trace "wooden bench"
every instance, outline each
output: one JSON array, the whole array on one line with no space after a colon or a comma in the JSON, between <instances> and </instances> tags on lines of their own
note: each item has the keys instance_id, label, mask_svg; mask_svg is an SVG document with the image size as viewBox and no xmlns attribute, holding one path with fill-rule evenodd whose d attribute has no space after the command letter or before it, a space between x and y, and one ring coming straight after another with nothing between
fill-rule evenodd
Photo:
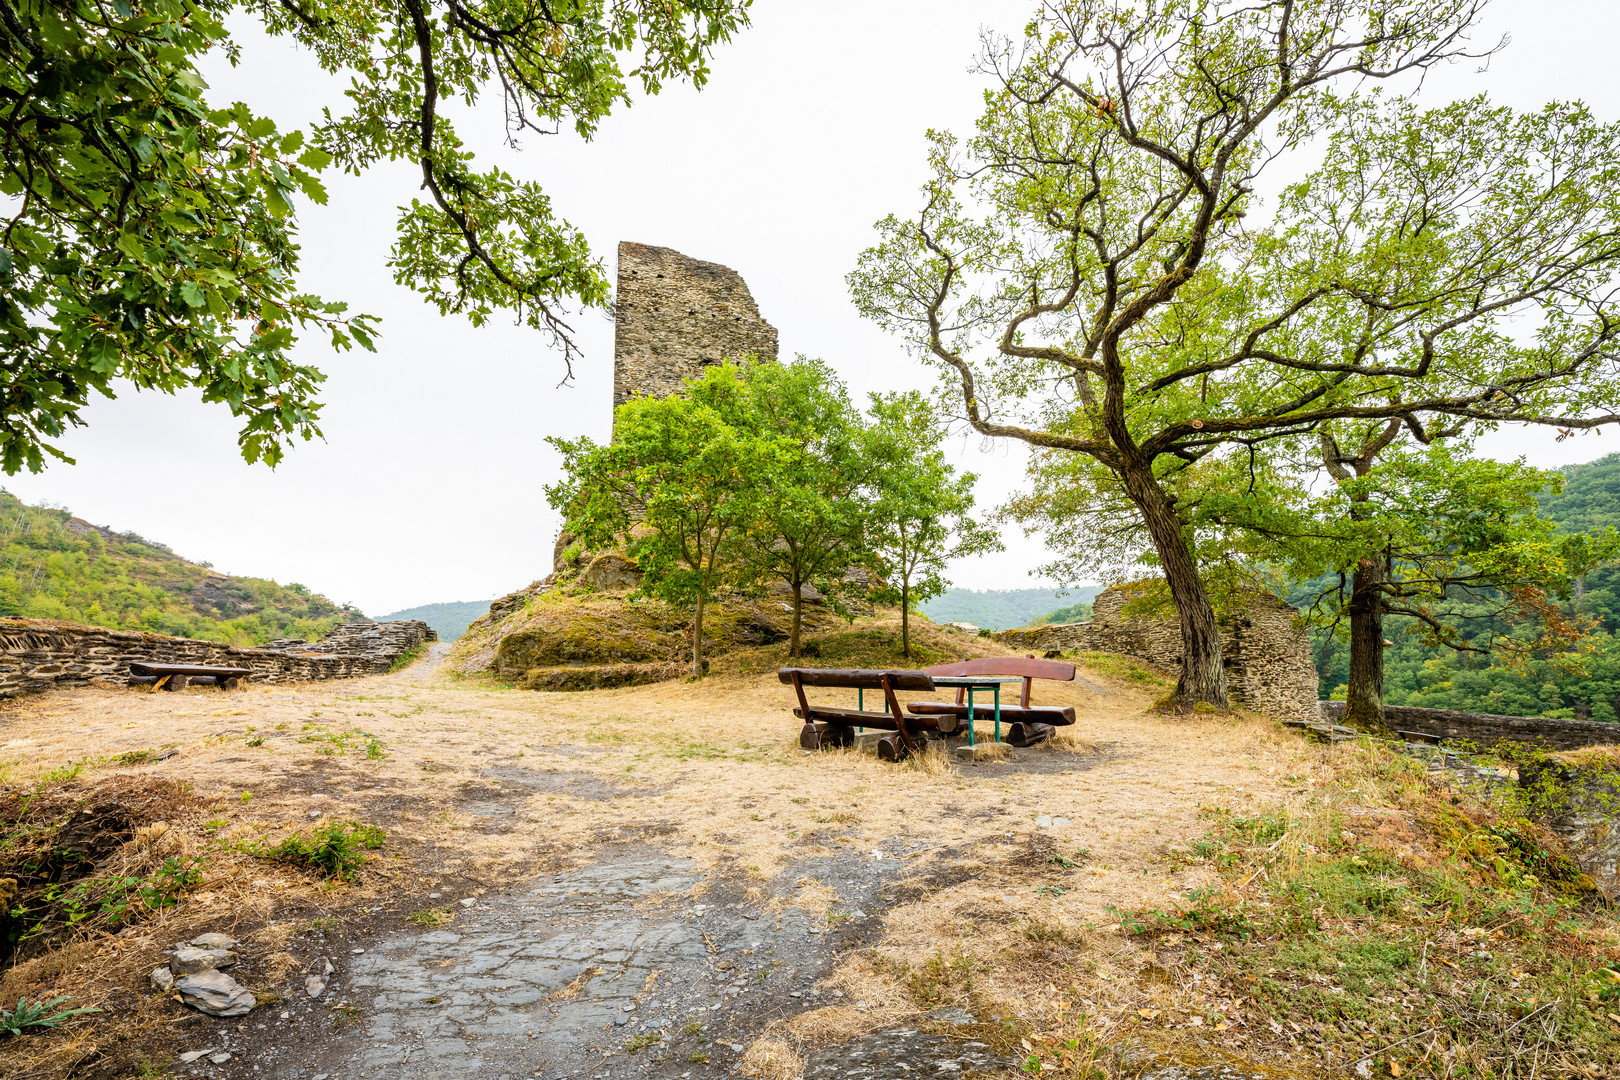
<instances>
[{"instance_id":1,"label":"wooden bench","mask_svg":"<svg viewBox=\"0 0 1620 1080\"><path fill-rule=\"evenodd\" d=\"M1073 682L1077 670L1073 664L1039 659L1029 656L1024 658L1009 657L971 659L924 669L929 677L1006 676L1023 677L1020 703L1000 705L1001 721L1009 724L1005 739L1011 745L1021 747L1034 745L1052 737L1057 726L1067 726L1076 723L1075 709L1065 706L1031 706L1030 701L1032 682L1036 678ZM915 715L936 718L938 730L949 735L965 725L968 713L964 690L958 689L956 702L913 702L907 708ZM995 704L974 702L974 722L994 719Z\"/></svg>"},{"instance_id":2,"label":"wooden bench","mask_svg":"<svg viewBox=\"0 0 1620 1080\"><path fill-rule=\"evenodd\" d=\"M879 758L896 762L919 748L926 738L925 731L939 731L938 720L931 716L907 716L895 696L897 692L932 692L935 688L932 678L924 672L853 669L808 669L789 668L779 670L779 681L793 686L800 704L793 714L805 721L800 736L800 747L810 750L853 745L856 726L894 732L877 741ZM884 695L885 711L870 711L809 704L804 687L881 690Z\"/></svg>"},{"instance_id":3,"label":"wooden bench","mask_svg":"<svg viewBox=\"0 0 1620 1080\"><path fill-rule=\"evenodd\" d=\"M154 690L179 691L194 683L201 685L218 685L230 690L236 689L251 673L251 669L202 665L131 662L130 667L129 685L149 685Z\"/></svg>"}]
</instances>

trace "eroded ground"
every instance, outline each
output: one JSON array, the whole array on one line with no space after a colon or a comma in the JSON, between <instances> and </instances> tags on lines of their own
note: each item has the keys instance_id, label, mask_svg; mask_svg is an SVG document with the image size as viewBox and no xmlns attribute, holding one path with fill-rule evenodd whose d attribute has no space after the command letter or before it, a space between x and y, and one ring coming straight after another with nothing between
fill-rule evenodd
<instances>
[{"instance_id":1,"label":"eroded ground","mask_svg":"<svg viewBox=\"0 0 1620 1080\"><path fill-rule=\"evenodd\" d=\"M1210 865L1167 857L1207 832L1212 811L1298 805L1314 796L1330 754L1264 718L1167 718L1143 711L1157 688L1091 671L1075 684L1038 687L1036 702L1075 704L1081 720L1058 745L1014 752L1005 762L954 765L941 756L895 766L853 751L807 754L797 749L787 690L771 675L719 675L703 681L574 694L519 692L438 673L434 656L401 674L322 684L174 694L86 689L13 703L0 718L0 753L15 785L81 763L71 787L168 777L189 784L192 809L172 813L205 877L179 906L113 936L99 935L10 972L0 992L69 992L106 1012L11 1047L10 1075L392 1078L470 1077L797 1076L884 1075L847 1062L932 1040L945 1064L921 1076L993 1071L1027 1058L1027 1035L1083 1014L1118 1062L1168 1047L1247 1062L1243 1075L1314 1075L1313 1037L1266 1020L1231 988L1185 970L1176 936L1142 940L1121 929L1121 911L1175 908L1218 879ZM224 930L245 943L234 974L263 1004L241 1019L205 1019L147 987L145 977L171 947L203 930ZM351 886L252 858L250 848L334 819L377 824L388 836ZM303 992L304 978L330 961L337 970L319 1001ZM168 748L176 755L126 766L118 758Z\"/></svg>"}]
</instances>

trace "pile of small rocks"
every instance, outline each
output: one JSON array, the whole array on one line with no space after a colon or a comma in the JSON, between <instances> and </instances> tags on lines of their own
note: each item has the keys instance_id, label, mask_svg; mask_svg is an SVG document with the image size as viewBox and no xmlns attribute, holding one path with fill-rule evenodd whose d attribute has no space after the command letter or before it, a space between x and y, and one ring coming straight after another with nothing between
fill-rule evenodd
<instances>
[{"instance_id":1,"label":"pile of small rocks","mask_svg":"<svg viewBox=\"0 0 1620 1080\"><path fill-rule=\"evenodd\" d=\"M249 1013L257 1003L255 995L221 970L236 965L236 940L222 933L207 933L175 947L169 964L154 969L150 976L153 986L162 991L177 991L182 1001L208 1016L234 1017Z\"/></svg>"}]
</instances>

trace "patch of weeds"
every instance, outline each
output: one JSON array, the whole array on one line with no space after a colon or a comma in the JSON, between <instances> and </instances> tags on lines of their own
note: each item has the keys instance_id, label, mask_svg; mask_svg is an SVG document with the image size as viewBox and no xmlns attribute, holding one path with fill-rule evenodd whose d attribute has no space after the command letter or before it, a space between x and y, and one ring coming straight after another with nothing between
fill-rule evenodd
<instances>
[{"instance_id":1,"label":"patch of weeds","mask_svg":"<svg viewBox=\"0 0 1620 1080\"><path fill-rule=\"evenodd\" d=\"M246 745L250 747L262 747L265 743L265 737L261 735L255 735L246 740Z\"/></svg>"},{"instance_id":2,"label":"patch of weeds","mask_svg":"<svg viewBox=\"0 0 1620 1080\"><path fill-rule=\"evenodd\" d=\"M889 959L876 951L868 954L874 969L902 983L915 1003L921 1008L929 1009L964 1000L972 989L974 964L962 951L949 955L936 953L921 964L915 966L903 959Z\"/></svg>"},{"instance_id":3,"label":"patch of weeds","mask_svg":"<svg viewBox=\"0 0 1620 1080\"><path fill-rule=\"evenodd\" d=\"M687 1060L689 1063L706 1064L710 1062L710 1056L707 1052L699 1051L694 1051L688 1056Z\"/></svg>"},{"instance_id":4,"label":"patch of weeds","mask_svg":"<svg viewBox=\"0 0 1620 1080\"><path fill-rule=\"evenodd\" d=\"M148 912L161 910L176 905L181 894L200 885L203 879L201 869L189 859L171 857L150 875L120 875L84 878L46 888L42 896L47 908L23 936L33 937L65 927L74 928L95 918L102 918L115 927L134 920ZM14 910L10 913L16 918L20 911Z\"/></svg>"},{"instance_id":5,"label":"patch of weeds","mask_svg":"<svg viewBox=\"0 0 1620 1080\"><path fill-rule=\"evenodd\" d=\"M366 750L366 757L371 760L381 760L387 758L387 752L380 740L373 736L368 735L365 742Z\"/></svg>"},{"instance_id":6,"label":"patch of weeds","mask_svg":"<svg viewBox=\"0 0 1620 1080\"><path fill-rule=\"evenodd\" d=\"M128 751L117 756L114 760L117 764L132 765L147 763L156 760L157 751L150 749L142 749L140 750Z\"/></svg>"},{"instance_id":7,"label":"patch of weeds","mask_svg":"<svg viewBox=\"0 0 1620 1080\"><path fill-rule=\"evenodd\" d=\"M255 797L251 791L243 790L240 794L239 801L244 805L250 802Z\"/></svg>"},{"instance_id":8,"label":"patch of weeds","mask_svg":"<svg viewBox=\"0 0 1620 1080\"><path fill-rule=\"evenodd\" d=\"M30 1003L26 998L20 998L15 1008L10 1010L0 1009L0 1030L18 1037L31 1028L50 1029L77 1015L100 1012L100 1009L88 1007L58 1011L53 1011L70 999L64 995L48 1000Z\"/></svg>"},{"instance_id":9,"label":"patch of weeds","mask_svg":"<svg viewBox=\"0 0 1620 1080\"><path fill-rule=\"evenodd\" d=\"M70 761L60 767L45 773L38 779L42 783L63 783L79 778L84 768L84 761L74 762Z\"/></svg>"},{"instance_id":10,"label":"patch of weeds","mask_svg":"<svg viewBox=\"0 0 1620 1080\"><path fill-rule=\"evenodd\" d=\"M429 928L435 928L451 921L453 917L453 912L446 908L427 908L412 913L406 917L406 921L418 926Z\"/></svg>"},{"instance_id":11,"label":"patch of weeds","mask_svg":"<svg viewBox=\"0 0 1620 1080\"><path fill-rule=\"evenodd\" d=\"M403 651L390 662L389 672L396 672L408 667L427 652L427 643L419 643Z\"/></svg>"},{"instance_id":12,"label":"patch of weeds","mask_svg":"<svg viewBox=\"0 0 1620 1080\"><path fill-rule=\"evenodd\" d=\"M1067 891L1061 887L1053 885L1041 885L1035 887L1033 891L1038 895L1044 896L1055 899L1064 896Z\"/></svg>"},{"instance_id":13,"label":"patch of weeds","mask_svg":"<svg viewBox=\"0 0 1620 1080\"><path fill-rule=\"evenodd\" d=\"M1148 936L1177 932L1188 932L1246 937L1253 931L1243 907L1221 888L1207 887L1189 891L1182 904L1170 910L1154 908L1121 909L1110 906L1106 909L1119 920L1122 928L1135 935Z\"/></svg>"},{"instance_id":14,"label":"patch of weeds","mask_svg":"<svg viewBox=\"0 0 1620 1080\"><path fill-rule=\"evenodd\" d=\"M315 828L309 835L299 831L272 845L259 840L244 846L245 853L261 860L315 870L329 878L351 882L366 859L361 849L374 850L382 846L386 835L380 827L346 821L335 821Z\"/></svg>"},{"instance_id":15,"label":"patch of weeds","mask_svg":"<svg viewBox=\"0 0 1620 1080\"><path fill-rule=\"evenodd\" d=\"M703 1030L702 1024L694 1021L686 1024L682 1029L681 1034L686 1037L695 1037L701 1035Z\"/></svg>"},{"instance_id":16,"label":"patch of weeds","mask_svg":"<svg viewBox=\"0 0 1620 1080\"><path fill-rule=\"evenodd\" d=\"M361 1009L357 1006L345 1004L339 1004L331 1007L332 1015L332 1028L337 1029L343 1029L359 1021L361 1014Z\"/></svg>"},{"instance_id":17,"label":"patch of weeds","mask_svg":"<svg viewBox=\"0 0 1620 1080\"><path fill-rule=\"evenodd\" d=\"M662 1033L650 1031L633 1037L627 1040L625 1044L625 1051L629 1054L634 1054L641 1050L654 1045L662 1041Z\"/></svg>"}]
</instances>

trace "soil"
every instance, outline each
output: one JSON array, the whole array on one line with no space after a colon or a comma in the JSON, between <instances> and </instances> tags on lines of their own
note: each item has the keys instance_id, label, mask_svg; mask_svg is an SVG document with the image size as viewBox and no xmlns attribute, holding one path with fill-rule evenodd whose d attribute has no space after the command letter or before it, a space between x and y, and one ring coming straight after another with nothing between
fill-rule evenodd
<instances>
[{"instance_id":1,"label":"soil","mask_svg":"<svg viewBox=\"0 0 1620 1080\"><path fill-rule=\"evenodd\" d=\"M192 826L199 850L211 850L203 884L177 908L116 936L91 938L77 968L20 965L0 985L9 994L70 993L107 1011L0 1052L6 1075L127 1076L143 1061L182 1076L234 1078L598 1077L768 1075L766 1043L820 1062L861 1034L914 1031L929 1006L923 960L965 954L1014 958L976 969L967 1001L978 1021L1045 1015L1055 968L1028 930L1038 925L1086 952L1094 1009L1126 1024L1150 952L1118 933L1116 908L1166 904L1204 883L1209 870L1166 865L1160 854L1203 833L1200 808L1286 800L1325 751L1266 720L1241 715L1168 719L1145 711L1157 688L1117 683L1094 671L1075 683L1037 685L1035 703L1075 705L1081 721L1058 742L990 763L958 763L939 755L896 766L857 751L801 752L787 690L772 675L720 674L709 679L579 693L528 693L441 670L442 644L408 671L340 682L170 694L91 688L20 700L0 711L0 760L20 785L65 762L84 762L83 776L62 786L180 780L204 809ZM238 1020L207 1019L146 987L145 976L175 944L207 929L229 932L243 942L234 976L261 996L261 1006ZM339 819L379 825L388 837L353 884L339 884L245 855L246 846ZM329 959L337 970L320 1000L307 997L303 979ZM174 747L179 753L152 763L118 765L120 754ZM958 1053L962 1041L929 1029L916 1042ZM232 1058L177 1064L180 1053L206 1049Z\"/></svg>"}]
</instances>

